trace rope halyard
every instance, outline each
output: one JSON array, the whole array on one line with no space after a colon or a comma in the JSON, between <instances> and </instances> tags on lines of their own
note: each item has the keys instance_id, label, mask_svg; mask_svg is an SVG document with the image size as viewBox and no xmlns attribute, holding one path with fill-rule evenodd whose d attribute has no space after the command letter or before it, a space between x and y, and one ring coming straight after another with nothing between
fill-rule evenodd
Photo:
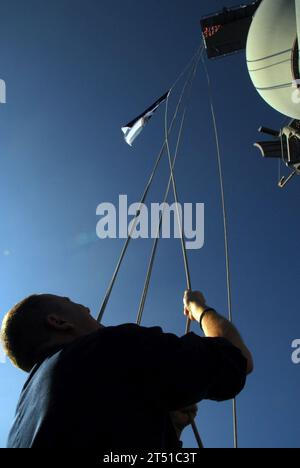
<instances>
[{"instance_id":1,"label":"rope halyard","mask_svg":"<svg viewBox=\"0 0 300 468\"><path fill-rule=\"evenodd\" d=\"M202 61L207 80L209 98L215 138L216 146L219 177L221 195L222 209L224 233L225 256L226 268L227 296L229 322L232 322L233 317L232 310L232 299L231 276L228 233L228 220L225 196L224 182L221 153L220 145L220 141L214 105L211 81L208 69L204 59L202 56ZM232 403L233 413L234 448L238 449L238 430L237 407L236 399L235 398Z\"/></svg>"},{"instance_id":2,"label":"rope halyard","mask_svg":"<svg viewBox=\"0 0 300 468\"><path fill-rule=\"evenodd\" d=\"M165 204L167 200L170 190L172 180L172 176L170 175L167 186L163 202L163 209L160 215L159 226L155 237L148 267L145 281L141 299L138 311L137 324L140 325L142 320L145 304L148 293L153 268L157 250L160 234L164 212ZM199 58L198 58L192 71L187 81L189 84L189 93L187 99L187 103L183 112L176 147L175 153L172 165L172 169L174 170L176 164L183 131L188 104L195 76L198 66L199 62Z\"/></svg>"},{"instance_id":3,"label":"rope halyard","mask_svg":"<svg viewBox=\"0 0 300 468\"><path fill-rule=\"evenodd\" d=\"M180 238L185 272L186 278L186 282L187 290L192 290L191 278L186 245L185 235L183 225L183 221L180 215L179 210L179 200L177 188L172 161L169 143L168 126L168 107L170 94L169 94L166 102L165 119L165 126L166 144L169 164L174 197L175 201L176 210L178 223L180 234ZM199 449L203 449L204 447L198 430L194 419L190 414L191 425L198 445ZM190 319L187 319L186 334L190 332L191 323ZM197 61L197 65L201 58L203 53L204 47L199 55L199 60Z\"/></svg>"},{"instance_id":4,"label":"rope halyard","mask_svg":"<svg viewBox=\"0 0 300 468\"><path fill-rule=\"evenodd\" d=\"M190 290L192 289L191 284L191 279L186 247L185 236L183 226L183 221L180 215L178 206L179 202L177 189L175 177L172 164L170 151L169 142L167 131L168 119L168 111L169 95L166 102L165 121L166 144L170 171L174 197L175 201L176 211L178 224L179 228L181 245L183 257L186 280L187 289ZM188 319L186 330L186 333L188 333L190 329L190 320Z\"/></svg>"}]
</instances>

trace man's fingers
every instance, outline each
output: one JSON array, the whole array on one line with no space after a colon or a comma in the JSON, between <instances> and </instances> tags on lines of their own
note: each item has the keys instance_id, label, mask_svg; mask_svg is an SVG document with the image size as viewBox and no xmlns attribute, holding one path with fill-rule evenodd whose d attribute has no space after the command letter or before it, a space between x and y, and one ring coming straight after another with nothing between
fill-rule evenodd
<instances>
[{"instance_id":1,"label":"man's fingers","mask_svg":"<svg viewBox=\"0 0 300 468\"><path fill-rule=\"evenodd\" d=\"M186 290L184 294L184 301L188 302L186 303L193 301L197 298L198 293L194 291L188 290Z\"/></svg>"},{"instance_id":2,"label":"man's fingers","mask_svg":"<svg viewBox=\"0 0 300 468\"><path fill-rule=\"evenodd\" d=\"M189 303L192 301L192 292L187 290L184 294L183 301L185 308L188 308Z\"/></svg>"},{"instance_id":3,"label":"man's fingers","mask_svg":"<svg viewBox=\"0 0 300 468\"><path fill-rule=\"evenodd\" d=\"M205 298L203 294L199 291L196 291L186 290L184 294L183 302L184 302L185 307L188 307L191 302L193 303L200 304L205 304Z\"/></svg>"},{"instance_id":4,"label":"man's fingers","mask_svg":"<svg viewBox=\"0 0 300 468\"><path fill-rule=\"evenodd\" d=\"M194 319L193 315L192 314L189 310L185 308L184 311L184 315L189 318L189 320L193 321Z\"/></svg>"}]
</instances>

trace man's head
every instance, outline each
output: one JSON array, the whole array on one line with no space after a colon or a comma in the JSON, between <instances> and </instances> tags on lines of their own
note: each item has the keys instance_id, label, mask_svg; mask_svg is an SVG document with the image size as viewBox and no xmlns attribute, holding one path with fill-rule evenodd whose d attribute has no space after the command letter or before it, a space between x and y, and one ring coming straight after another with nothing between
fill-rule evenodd
<instances>
[{"instance_id":1,"label":"man's head","mask_svg":"<svg viewBox=\"0 0 300 468\"><path fill-rule=\"evenodd\" d=\"M28 373L44 353L57 345L62 345L67 344L82 336L87 335L95 331L101 327L95 319L90 314L90 310L84 306L74 303L67 298L48 294L30 296L13 307L6 315L2 323L1 332L1 340L8 356L15 365Z\"/></svg>"}]
</instances>

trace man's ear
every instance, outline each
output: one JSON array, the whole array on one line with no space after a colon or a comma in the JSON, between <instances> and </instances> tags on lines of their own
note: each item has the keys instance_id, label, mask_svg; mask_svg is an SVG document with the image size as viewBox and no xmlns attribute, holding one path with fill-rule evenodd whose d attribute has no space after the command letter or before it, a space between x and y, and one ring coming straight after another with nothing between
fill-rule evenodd
<instances>
[{"instance_id":1,"label":"man's ear","mask_svg":"<svg viewBox=\"0 0 300 468\"><path fill-rule=\"evenodd\" d=\"M46 321L47 325L53 329L55 329L58 331L69 331L73 329L74 325L71 323L63 319L62 317L57 314L50 314L46 317Z\"/></svg>"}]
</instances>

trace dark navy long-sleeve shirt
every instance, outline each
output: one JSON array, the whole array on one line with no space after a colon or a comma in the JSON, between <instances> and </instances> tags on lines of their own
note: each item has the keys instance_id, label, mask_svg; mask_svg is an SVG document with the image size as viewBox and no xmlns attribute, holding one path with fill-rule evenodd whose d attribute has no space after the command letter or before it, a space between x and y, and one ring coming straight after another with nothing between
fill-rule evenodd
<instances>
[{"instance_id":1,"label":"dark navy long-sleeve shirt","mask_svg":"<svg viewBox=\"0 0 300 468\"><path fill-rule=\"evenodd\" d=\"M182 338L162 332L160 328L145 328L130 324L114 327L102 328L63 347L53 349L33 368L23 389L18 404L15 418L8 440L8 448L87 448L99 450L145 449L174 450L178 442L168 413L205 399L221 401L233 398L243 389L246 377L246 361L241 352L224 339L216 338L202 338L192 333Z\"/></svg>"}]
</instances>

